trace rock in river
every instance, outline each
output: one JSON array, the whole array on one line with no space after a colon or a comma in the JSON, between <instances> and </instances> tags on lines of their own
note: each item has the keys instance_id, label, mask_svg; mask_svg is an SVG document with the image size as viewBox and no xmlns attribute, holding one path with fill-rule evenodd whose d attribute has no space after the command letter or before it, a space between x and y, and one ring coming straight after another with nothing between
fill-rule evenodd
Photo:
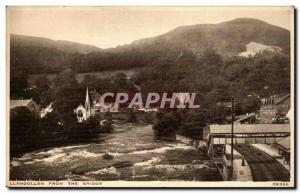
<instances>
[{"instance_id":1,"label":"rock in river","mask_svg":"<svg viewBox=\"0 0 300 193\"><path fill-rule=\"evenodd\" d=\"M112 164L112 166L116 168L120 168L133 166L133 162L129 161L119 161Z\"/></svg>"}]
</instances>

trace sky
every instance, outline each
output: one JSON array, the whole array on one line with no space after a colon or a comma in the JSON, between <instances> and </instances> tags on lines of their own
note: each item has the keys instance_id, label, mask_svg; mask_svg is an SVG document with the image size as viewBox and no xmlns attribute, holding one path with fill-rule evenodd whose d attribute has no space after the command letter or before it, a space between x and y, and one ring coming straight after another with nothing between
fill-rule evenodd
<instances>
[{"instance_id":1,"label":"sky","mask_svg":"<svg viewBox=\"0 0 300 193\"><path fill-rule=\"evenodd\" d=\"M206 23L218 23L231 20L238 18L253 18L262 20L271 24L276 25L291 30L293 29L292 19L292 9L288 7L207 7L8 7L7 12L7 34L16 34L50 38L56 40L65 40L94 45L101 48L108 48L130 43L136 40L144 38L151 37L165 33L179 26L192 25Z\"/></svg>"}]
</instances>

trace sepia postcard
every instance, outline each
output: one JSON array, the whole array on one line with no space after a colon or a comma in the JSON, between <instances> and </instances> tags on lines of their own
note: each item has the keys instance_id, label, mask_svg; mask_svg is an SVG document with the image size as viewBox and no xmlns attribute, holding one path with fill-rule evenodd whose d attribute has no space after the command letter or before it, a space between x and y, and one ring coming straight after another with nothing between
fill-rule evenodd
<instances>
[{"instance_id":1,"label":"sepia postcard","mask_svg":"<svg viewBox=\"0 0 300 193\"><path fill-rule=\"evenodd\" d=\"M8 6L6 10L7 78L7 186L11 188L59 187L96 188L144 187L155 188L295 188L295 98L294 75L294 6L256 7L161 7L127 6L123 7L79 6Z\"/></svg>"}]
</instances>

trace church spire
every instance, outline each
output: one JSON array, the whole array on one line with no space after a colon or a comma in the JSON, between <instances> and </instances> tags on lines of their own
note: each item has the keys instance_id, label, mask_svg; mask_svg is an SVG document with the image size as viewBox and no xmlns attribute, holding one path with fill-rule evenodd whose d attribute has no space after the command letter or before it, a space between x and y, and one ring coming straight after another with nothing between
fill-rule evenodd
<instances>
[{"instance_id":1,"label":"church spire","mask_svg":"<svg viewBox=\"0 0 300 193\"><path fill-rule=\"evenodd\" d=\"M89 95L88 88L87 86L86 96L85 103L86 117L88 118L89 117L91 113L91 109Z\"/></svg>"}]
</instances>

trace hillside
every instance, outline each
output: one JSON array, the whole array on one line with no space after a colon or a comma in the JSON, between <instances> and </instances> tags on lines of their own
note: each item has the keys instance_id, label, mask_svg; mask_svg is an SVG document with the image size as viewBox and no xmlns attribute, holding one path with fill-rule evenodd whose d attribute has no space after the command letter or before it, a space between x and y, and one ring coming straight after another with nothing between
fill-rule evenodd
<instances>
[{"instance_id":1,"label":"hillside","mask_svg":"<svg viewBox=\"0 0 300 193\"><path fill-rule=\"evenodd\" d=\"M114 48L90 52L85 54L67 50L51 45L54 41L43 39L23 37L15 41L13 36L11 43L11 98L33 98L37 101L43 101L47 104L58 97L52 95L56 93L57 87L75 89L77 86L83 96L87 86L104 92L121 89L130 92L134 92L137 84L142 92L192 92L197 93L196 104L200 104L202 108L214 112L215 104L234 95L237 101L236 108L237 115L256 111L259 106L259 97L270 96L278 93L290 91L290 65L289 46L289 31L258 20L248 19L238 19L218 24L205 24L180 27L160 36L136 41L130 44ZM44 94L40 94L39 88L31 93L26 91L28 87L28 82L34 76L39 77L38 81L30 81L37 84L47 85ZM125 74L112 77L105 76L105 72L111 74L126 70L130 71L136 68L136 72L130 74L131 79L127 80ZM59 78L52 81L56 86L49 90L51 83L42 77L54 76L58 73ZM253 57L234 57L245 51L259 53ZM280 52L265 52L261 50L274 50L280 50ZM82 81L75 80L80 76Z\"/></svg>"},{"instance_id":2,"label":"hillside","mask_svg":"<svg viewBox=\"0 0 300 193\"><path fill-rule=\"evenodd\" d=\"M12 47L21 47L25 48L32 47L37 47L41 49L54 49L60 51L62 51L68 53L73 53L86 54L92 52L99 51L103 50L95 46L77 43L68 41L60 40L53 40L46 38L36 37L11 34L10 37L10 42Z\"/></svg>"},{"instance_id":3,"label":"hillside","mask_svg":"<svg viewBox=\"0 0 300 193\"><path fill-rule=\"evenodd\" d=\"M58 40L53 40L45 38L26 36L11 34L10 37L10 53L11 67L12 71L17 70L30 74L45 73L54 73L72 65L77 58L81 55L87 54L92 52L101 51L101 49L95 46L87 45L82 44L73 42Z\"/></svg>"},{"instance_id":4,"label":"hillside","mask_svg":"<svg viewBox=\"0 0 300 193\"><path fill-rule=\"evenodd\" d=\"M275 46L279 46L286 52L288 52L290 44L290 32L287 30L277 26L272 25L262 21L254 19L241 18L230 21L217 24L201 24L190 26L185 26L179 27L165 34L156 37L138 40L132 44L141 49L145 47L153 48L181 50L182 49L189 50L196 54L201 54L204 50L213 49L223 56L229 56L236 55L241 52L246 50L246 45L251 41L267 45Z\"/></svg>"},{"instance_id":5,"label":"hillside","mask_svg":"<svg viewBox=\"0 0 300 193\"><path fill-rule=\"evenodd\" d=\"M69 67L74 69L79 72L85 72L109 70L121 70L147 66L155 64L161 56L177 57L183 52L189 52L197 57L201 56L202 53L207 50L214 50L219 54L225 57L235 56L242 52L246 51L246 45L250 42L255 42L261 44L280 47L284 53L289 53L290 39L290 32L280 27L272 25L262 21L254 19L241 18L230 21L217 24L201 24L190 26L182 26L164 34L155 37L138 40L130 44L108 49L100 49L94 46L80 44L64 41L56 41L44 38L40 38L16 35L11 35L11 62L12 68L22 69L30 73L49 73L58 72L65 68Z\"/></svg>"}]
</instances>

